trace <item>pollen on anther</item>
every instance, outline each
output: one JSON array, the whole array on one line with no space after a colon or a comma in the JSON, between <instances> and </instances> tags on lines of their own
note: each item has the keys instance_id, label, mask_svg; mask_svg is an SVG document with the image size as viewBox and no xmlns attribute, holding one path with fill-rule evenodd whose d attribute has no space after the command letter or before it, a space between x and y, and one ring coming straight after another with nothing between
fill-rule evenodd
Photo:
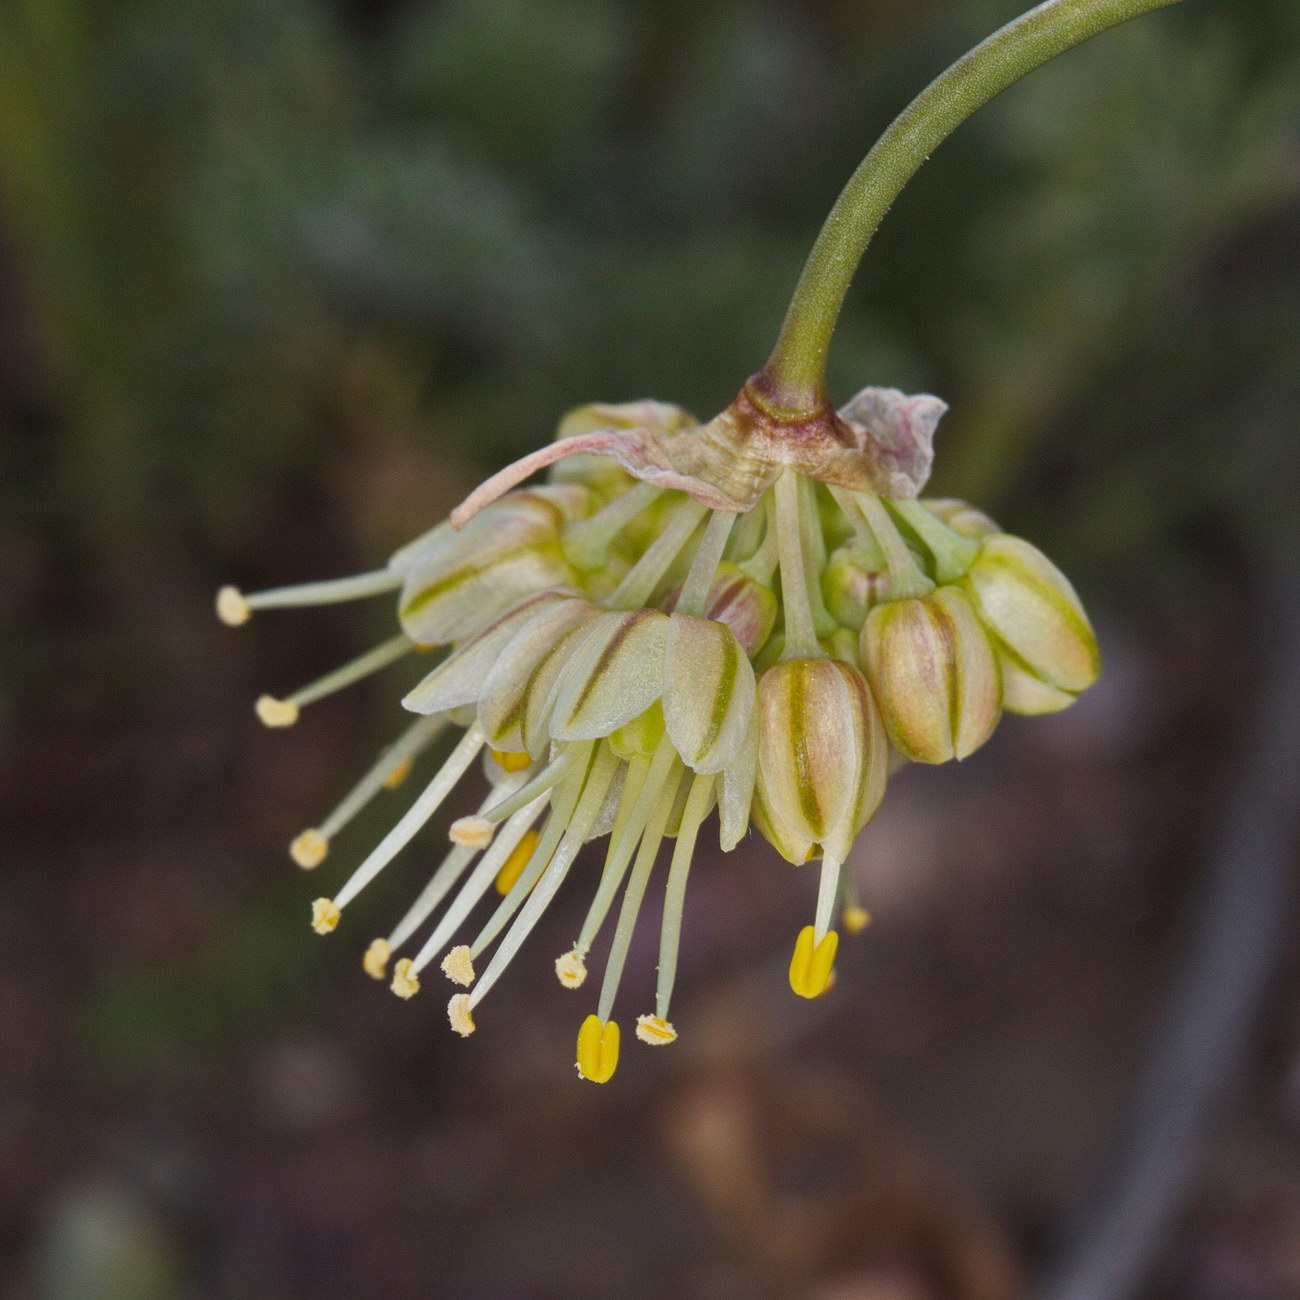
<instances>
[{"instance_id":1,"label":"pollen on anther","mask_svg":"<svg viewBox=\"0 0 1300 1300\"><path fill-rule=\"evenodd\" d=\"M459 846L479 850L486 848L491 842L495 829L494 825L482 818L470 816L461 818L452 823L449 832L449 836L452 842Z\"/></svg>"},{"instance_id":2,"label":"pollen on anther","mask_svg":"<svg viewBox=\"0 0 1300 1300\"><path fill-rule=\"evenodd\" d=\"M636 1036L642 1041L651 1045L664 1045L676 1040L677 1032L671 1023L656 1015L640 1015L637 1020Z\"/></svg>"},{"instance_id":3,"label":"pollen on anther","mask_svg":"<svg viewBox=\"0 0 1300 1300\"><path fill-rule=\"evenodd\" d=\"M216 610L219 620L229 626L238 626L248 621L252 611L248 602L241 592L233 586L223 586L218 593L216 601Z\"/></svg>"},{"instance_id":4,"label":"pollen on anther","mask_svg":"<svg viewBox=\"0 0 1300 1300\"><path fill-rule=\"evenodd\" d=\"M861 933L870 922L871 918L869 913L866 909L859 906L849 906L844 909L841 918L843 926L849 934L854 935Z\"/></svg>"},{"instance_id":5,"label":"pollen on anther","mask_svg":"<svg viewBox=\"0 0 1300 1300\"><path fill-rule=\"evenodd\" d=\"M557 959L555 963L555 969L557 977L563 986L570 989L578 989L584 982L588 972L583 957L575 950L570 950Z\"/></svg>"},{"instance_id":6,"label":"pollen on anther","mask_svg":"<svg viewBox=\"0 0 1300 1300\"><path fill-rule=\"evenodd\" d=\"M330 898L317 898L312 905L312 927L316 933L323 935L330 933L337 927L341 914L339 907Z\"/></svg>"},{"instance_id":7,"label":"pollen on anther","mask_svg":"<svg viewBox=\"0 0 1300 1300\"><path fill-rule=\"evenodd\" d=\"M273 728L291 726L296 722L299 715L298 706L288 701L278 699L264 694L256 702L255 709L258 717L265 726Z\"/></svg>"},{"instance_id":8,"label":"pollen on anther","mask_svg":"<svg viewBox=\"0 0 1300 1300\"><path fill-rule=\"evenodd\" d=\"M448 1016L451 1027L456 1033L466 1037L473 1033L476 1027L470 1011L470 994L455 994L450 1000L448 1006Z\"/></svg>"},{"instance_id":9,"label":"pollen on anther","mask_svg":"<svg viewBox=\"0 0 1300 1300\"><path fill-rule=\"evenodd\" d=\"M462 944L452 948L446 955L441 964L442 972L454 983L467 987L474 982L475 976L471 947Z\"/></svg>"},{"instance_id":10,"label":"pollen on anther","mask_svg":"<svg viewBox=\"0 0 1300 1300\"><path fill-rule=\"evenodd\" d=\"M511 752L492 749L492 757L502 769L508 773L514 773L523 770L529 766L532 761L531 757L525 752Z\"/></svg>"},{"instance_id":11,"label":"pollen on anther","mask_svg":"<svg viewBox=\"0 0 1300 1300\"><path fill-rule=\"evenodd\" d=\"M384 980L387 970L387 966L391 956L391 947L387 940L377 937L368 947L363 958L363 968L370 977L376 980Z\"/></svg>"},{"instance_id":12,"label":"pollen on anther","mask_svg":"<svg viewBox=\"0 0 1300 1300\"><path fill-rule=\"evenodd\" d=\"M412 770L413 764L411 758L404 758L397 764L384 780L384 787L391 790L399 788L407 778Z\"/></svg>"},{"instance_id":13,"label":"pollen on anther","mask_svg":"<svg viewBox=\"0 0 1300 1300\"><path fill-rule=\"evenodd\" d=\"M420 982L417 976L411 972L412 962L410 958L403 958L396 963L390 987L393 993L404 999L410 999L420 989Z\"/></svg>"},{"instance_id":14,"label":"pollen on anther","mask_svg":"<svg viewBox=\"0 0 1300 1300\"><path fill-rule=\"evenodd\" d=\"M290 855L295 863L306 871L316 867L324 860L328 853L329 841L316 829L312 828L303 831L290 844Z\"/></svg>"}]
</instances>

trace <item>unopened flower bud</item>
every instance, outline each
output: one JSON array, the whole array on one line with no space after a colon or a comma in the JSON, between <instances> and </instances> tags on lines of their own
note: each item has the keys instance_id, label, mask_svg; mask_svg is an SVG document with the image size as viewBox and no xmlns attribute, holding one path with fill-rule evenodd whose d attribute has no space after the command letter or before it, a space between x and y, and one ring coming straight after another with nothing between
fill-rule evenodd
<instances>
[{"instance_id":1,"label":"unopened flower bud","mask_svg":"<svg viewBox=\"0 0 1300 1300\"><path fill-rule=\"evenodd\" d=\"M1001 679L993 648L967 597L955 586L941 586L925 597L888 602L874 607L861 631L862 660L872 684L890 740L899 751L914 761L933 763L965 758L991 736L1001 711Z\"/></svg>"},{"instance_id":2,"label":"unopened flower bud","mask_svg":"<svg viewBox=\"0 0 1300 1300\"><path fill-rule=\"evenodd\" d=\"M965 581L981 620L992 633L1001 657L1017 672L1071 698L1091 685L1101 669L1096 639L1076 593L1066 577L1036 548L1019 538L999 534L986 539ZM1020 711L1045 712L1041 707L1024 708L1026 691L1017 687L1008 691L1007 707Z\"/></svg>"},{"instance_id":3,"label":"unopened flower bud","mask_svg":"<svg viewBox=\"0 0 1300 1300\"><path fill-rule=\"evenodd\" d=\"M729 627L747 656L753 656L769 639L776 621L779 603L773 590L745 574L734 564L722 563L714 579L707 598L705 616Z\"/></svg>"},{"instance_id":4,"label":"unopened flower bud","mask_svg":"<svg viewBox=\"0 0 1300 1300\"><path fill-rule=\"evenodd\" d=\"M871 608L887 596L889 576L882 554L860 545L846 545L836 549L830 556L822 578L822 593L827 610L841 627L860 628Z\"/></svg>"},{"instance_id":5,"label":"unopened flower bud","mask_svg":"<svg viewBox=\"0 0 1300 1300\"><path fill-rule=\"evenodd\" d=\"M979 539L992 536L1001 532L997 524L986 514L963 500L952 498L934 498L925 500L921 503L950 528L964 537Z\"/></svg>"},{"instance_id":6,"label":"unopened flower bud","mask_svg":"<svg viewBox=\"0 0 1300 1300\"><path fill-rule=\"evenodd\" d=\"M761 832L790 862L803 863L821 849L842 862L854 838L877 809L885 789L887 745L883 725L866 679L850 664L830 659L793 659L765 671L758 684L759 745L755 820Z\"/></svg>"}]
</instances>

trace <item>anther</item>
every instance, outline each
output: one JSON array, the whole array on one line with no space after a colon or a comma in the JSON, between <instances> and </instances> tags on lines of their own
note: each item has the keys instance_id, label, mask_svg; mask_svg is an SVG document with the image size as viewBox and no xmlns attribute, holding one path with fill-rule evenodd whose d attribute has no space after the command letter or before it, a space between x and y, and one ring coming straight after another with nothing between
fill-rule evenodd
<instances>
[{"instance_id":1,"label":"anther","mask_svg":"<svg viewBox=\"0 0 1300 1300\"><path fill-rule=\"evenodd\" d=\"M241 592L233 586L223 586L218 593L216 601L216 612L221 622L229 626L238 626L247 622L251 615L251 607Z\"/></svg>"},{"instance_id":2,"label":"anther","mask_svg":"<svg viewBox=\"0 0 1300 1300\"><path fill-rule=\"evenodd\" d=\"M291 858L297 865L305 870L309 870L319 865L328 856L329 840L317 829L309 828L298 835L292 842L289 850Z\"/></svg>"},{"instance_id":3,"label":"anther","mask_svg":"<svg viewBox=\"0 0 1300 1300\"><path fill-rule=\"evenodd\" d=\"M841 921L845 929L849 934L854 935L860 934L871 921L870 913L863 907L855 905L844 907L841 917Z\"/></svg>"},{"instance_id":4,"label":"anther","mask_svg":"<svg viewBox=\"0 0 1300 1300\"><path fill-rule=\"evenodd\" d=\"M583 957L574 949L564 954L556 960L555 965L556 974L561 984L566 988L575 989L580 987L585 981L587 974L587 969Z\"/></svg>"},{"instance_id":5,"label":"anther","mask_svg":"<svg viewBox=\"0 0 1300 1300\"><path fill-rule=\"evenodd\" d=\"M384 787L391 790L399 788L409 776L413 766L412 760L408 757L400 760L383 780Z\"/></svg>"},{"instance_id":6,"label":"anther","mask_svg":"<svg viewBox=\"0 0 1300 1300\"><path fill-rule=\"evenodd\" d=\"M480 817L469 816L461 818L453 822L449 830L449 838L456 845L477 850L485 849L491 842L495 831L495 825Z\"/></svg>"},{"instance_id":7,"label":"anther","mask_svg":"<svg viewBox=\"0 0 1300 1300\"><path fill-rule=\"evenodd\" d=\"M526 752L510 752L493 749L491 753L493 758L500 767L508 773L514 773L523 770L529 766L533 760Z\"/></svg>"},{"instance_id":8,"label":"anther","mask_svg":"<svg viewBox=\"0 0 1300 1300\"><path fill-rule=\"evenodd\" d=\"M584 1020L578 1035L576 1067L580 1077L596 1083L605 1083L612 1077L618 1064L620 1033L618 1023L612 1020L602 1021L594 1012Z\"/></svg>"},{"instance_id":9,"label":"anther","mask_svg":"<svg viewBox=\"0 0 1300 1300\"><path fill-rule=\"evenodd\" d=\"M372 979L381 980L385 978L388 962L391 956L391 947L387 940L378 937L369 945L363 958L363 969Z\"/></svg>"},{"instance_id":10,"label":"anther","mask_svg":"<svg viewBox=\"0 0 1300 1300\"><path fill-rule=\"evenodd\" d=\"M323 935L330 933L337 927L341 914L339 907L330 898L317 898L312 905L312 927L316 933Z\"/></svg>"},{"instance_id":11,"label":"anther","mask_svg":"<svg viewBox=\"0 0 1300 1300\"><path fill-rule=\"evenodd\" d=\"M822 995L830 987L834 960L838 944L838 933L833 930L826 932L818 943L814 926L808 925L803 928L798 937L789 970L789 979L792 990L799 996L811 999Z\"/></svg>"},{"instance_id":12,"label":"anther","mask_svg":"<svg viewBox=\"0 0 1300 1300\"><path fill-rule=\"evenodd\" d=\"M640 1015L637 1020L636 1036L642 1041L651 1045L665 1045L676 1040L677 1032L670 1022L657 1015Z\"/></svg>"},{"instance_id":13,"label":"anther","mask_svg":"<svg viewBox=\"0 0 1300 1300\"><path fill-rule=\"evenodd\" d=\"M476 1027L469 1007L470 999L469 994L455 994L448 1003L448 1015L451 1028L461 1036L466 1037L473 1033Z\"/></svg>"},{"instance_id":14,"label":"anther","mask_svg":"<svg viewBox=\"0 0 1300 1300\"><path fill-rule=\"evenodd\" d=\"M262 723L267 727L274 728L291 726L297 721L299 714L298 706L290 701L277 699L268 695L263 695L256 701L255 710Z\"/></svg>"},{"instance_id":15,"label":"anther","mask_svg":"<svg viewBox=\"0 0 1300 1300\"><path fill-rule=\"evenodd\" d=\"M530 828L524 835L503 864L495 880L495 888L502 897L508 894L521 875L536 848L540 838L539 831Z\"/></svg>"},{"instance_id":16,"label":"anther","mask_svg":"<svg viewBox=\"0 0 1300 1300\"><path fill-rule=\"evenodd\" d=\"M420 990L420 982L418 977L411 972L412 961L408 958L403 958L396 963L390 987L393 993L404 999L409 999Z\"/></svg>"},{"instance_id":17,"label":"anther","mask_svg":"<svg viewBox=\"0 0 1300 1300\"><path fill-rule=\"evenodd\" d=\"M471 947L463 944L452 948L446 955L441 964L442 972L454 983L467 987L474 983L475 975Z\"/></svg>"}]
</instances>

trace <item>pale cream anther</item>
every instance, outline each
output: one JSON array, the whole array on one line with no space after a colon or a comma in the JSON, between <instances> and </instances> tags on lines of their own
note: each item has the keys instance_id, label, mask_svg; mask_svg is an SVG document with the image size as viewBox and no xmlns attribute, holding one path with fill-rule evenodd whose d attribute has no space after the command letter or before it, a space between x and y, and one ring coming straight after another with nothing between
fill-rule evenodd
<instances>
[{"instance_id":1,"label":"pale cream anther","mask_svg":"<svg viewBox=\"0 0 1300 1300\"><path fill-rule=\"evenodd\" d=\"M312 905L312 927L316 933L323 935L330 933L337 927L341 914L339 907L330 898L317 898Z\"/></svg>"},{"instance_id":2,"label":"pale cream anther","mask_svg":"<svg viewBox=\"0 0 1300 1300\"><path fill-rule=\"evenodd\" d=\"M656 1015L642 1015L637 1018L636 1036L642 1041L651 1045L665 1045L676 1040L677 1032L670 1022Z\"/></svg>"},{"instance_id":3,"label":"pale cream anther","mask_svg":"<svg viewBox=\"0 0 1300 1300\"><path fill-rule=\"evenodd\" d=\"M298 835L290 845L290 856L297 865L305 870L309 870L319 865L328 856L329 840L317 829L309 828Z\"/></svg>"},{"instance_id":4,"label":"pale cream anther","mask_svg":"<svg viewBox=\"0 0 1300 1300\"><path fill-rule=\"evenodd\" d=\"M470 996L466 994L455 994L450 1000L448 1006L448 1015L451 1028L460 1035L466 1037L473 1033L476 1027L470 1009Z\"/></svg>"},{"instance_id":5,"label":"pale cream anther","mask_svg":"<svg viewBox=\"0 0 1300 1300\"><path fill-rule=\"evenodd\" d=\"M495 830L495 825L482 817L470 816L453 821L449 831L449 837L454 844L476 850L482 850L491 843Z\"/></svg>"},{"instance_id":6,"label":"pale cream anther","mask_svg":"<svg viewBox=\"0 0 1300 1300\"><path fill-rule=\"evenodd\" d=\"M390 987L393 993L404 999L408 999L418 992L420 987L420 982L417 976L411 971L412 961L408 958L403 958L396 963Z\"/></svg>"},{"instance_id":7,"label":"pale cream anther","mask_svg":"<svg viewBox=\"0 0 1300 1300\"><path fill-rule=\"evenodd\" d=\"M448 979L461 986L468 987L474 982L475 976L471 947L463 944L452 948L442 960L441 969Z\"/></svg>"},{"instance_id":8,"label":"pale cream anther","mask_svg":"<svg viewBox=\"0 0 1300 1300\"><path fill-rule=\"evenodd\" d=\"M557 977L563 986L570 989L577 989L583 984L587 976L587 969L583 958L576 949L565 953L555 961L555 969Z\"/></svg>"},{"instance_id":9,"label":"pale cream anther","mask_svg":"<svg viewBox=\"0 0 1300 1300\"><path fill-rule=\"evenodd\" d=\"M413 765L412 758L404 757L396 764L383 780L384 787L391 790L399 788L405 781L412 771Z\"/></svg>"},{"instance_id":10,"label":"pale cream anther","mask_svg":"<svg viewBox=\"0 0 1300 1300\"><path fill-rule=\"evenodd\" d=\"M870 914L864 907L853 905L844 908L840 918L845 930L852 935L860 934L870 922Z\"/></svg>"},{"instance_id":11,"label":"pale cream anther","mask_svg":"<svg viewBox=\"0 0 1300 1300\"><path fill-rule=\"evenodd\" d=\"M363 958L363 969L372 979L381 980L385 978L387 971L387 966L391 956L391 947L387 940L382 938L377 938L369 945Z\"/></svg>"},{"instance_id":12,"label":"pale cream anther","mask_svg":"<svg viewBox=\"0 0 1300 1300\"><path fill-rule=\"evenodd\" d=\"M242 593L235 586L223 586L218 593L216 601L216 610L219 620L228 626L239 626L247 622L251 615L251 607Z\"/></svg>"},{"instance_id":13,"label":"pale cream anther","mask_svg":"<svg viewBox=\"0 0 1300 1300\"><path fill-rule=\"evenodd\" d=\"M255 710L260 721L266 726L272 728L287 727L292 725L297 721L299 714L298 706L290 701L278 699L264 694L256 701Z\"/></svg>"}]
</instances>

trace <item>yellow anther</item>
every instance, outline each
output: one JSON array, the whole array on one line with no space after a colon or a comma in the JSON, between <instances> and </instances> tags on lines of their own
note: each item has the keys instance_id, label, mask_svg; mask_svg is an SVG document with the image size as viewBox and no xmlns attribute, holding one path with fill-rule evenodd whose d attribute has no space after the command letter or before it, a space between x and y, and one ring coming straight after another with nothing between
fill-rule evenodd
<instances>
[{"instance_id":1,"label":"yellow anther","mask_svg":"<svg viewBox=\"0 0 1300 1300\"><path fill-rule=\"evenodd\" d=\"M393 993L404 999L408 999L418 992L420 987L420 982L417 976L411 970L413 964L411 958L403 958L396 963L390 987Z\"/></svg>"},{"instance_id":2,"label":"yellow anther","mask_svg":"<svg viewBox=\"0 0 1300 1300\"><path fill-rule=\"evenodd\" d=\"M312 905L312 927L316 933L323 935L330 933L337 927L341 915L340 908L329 898L317 898Z\"/></svg>"},{"instance_id":3,"label":"yellow anther","mask_svg":"<svg viewBox=\"0 0 1300 1300\"><path fill-rule=\"evenodd\" d=\"M256 702L255 709L258 717L265 726L273 728L291 726L296 722L299 715L298 706L288 701L277 699L268 695L263 695Z\"/></svg>"},{"instance_id":4,"label":"yellow anther","mask_svg":"<svg viewBox=\"0 0 1300 1300\"><path fill-rule=\"evenodd\" d=\"M494 834L495 826L483 818L470 816L458 819L450 826L449 837L453 843L459 846L479 850L484 849L490 844Z\"/></svg>"},{"instance_id":5,"label":"yellow anther","mask_svg":"<svg viewBox=\"0 0 1300 1300\"><path fill-rule=\"evenodd\" d=\"M370 977L376 980L381 980L385 978L388 963L391 956L391 948L387 940L378 937L369 945L363 958L363 968Z\"/></svg>"},{"instance_id":6,"label":"yellow anther","mask_svg":"<svg viewBox=\"0 0 1300 1300\"><path fill-rule=\"evenodd\" d=\"M476 1027L470 1011L470 994L455 994L450 1000L448 1006L448 1015L451 1027L456 1033L466 1037L473 1033Z\"/></svg>"},{"instance_id":7,"label":"yellow anther","mask_svg":"<svg viewBox=\"0 0 1300 1300\"><path fill-rule=\"evenodd\" d=\"M676 1041L677 1032L671 1023L656 1015L643 1015L638 1017L636 1035L642 1041L651 1045L662 1045Z\"/></svg>"},{"instance_id":8,"label":"yellow anther","mask_svg":"<svg viewBox=\"0 0 1300 1300\"><path fill-rule=\"evenodd\" d=\"M413 764L411 758L403 758L384 779L384 787L391 790L401 786L410 774Z\"/></svg>"},{"instance_id":9,"label":"yellow anther","mask_svg":"<svg viewBox=\"0 0 1300 1300\"><path fill-rule=\"evenodd\" d=\"M536 830L528 830L512 851L496 876L495 887L499 894L506 895L519 878L531 857L540 837Z\"/></svg>"},{"instance_id":10,"label":"yellow anther","mask_svg":"<svg viewBox=\"0 0 1300 1300\"><path fill-rule=\"evenodd\" d=\"M575 949L564 954L556 960L555 967L556 975L563 986L572 989L579 988L585 981L587 974L584 958Z\"/></svg>"},{"instance_id":11,"label":"yellow anther","mask_svg":"<svg viewBox=\"0 0 1300 1300\"><path fill-rule=\"evenodd\" d=\"M216 601L216 610L219 620L229 626L238 626L248 621L252 611L246 599L238 589L232 586L223 586L218 593Z\"/></svg>"},{"instance_id":12,"label":"yellow anther","mask_svg":"<svg viewBox=\"0 0 1300 1300\"><path fill-rule=\"evenodd\" d=\"M307 829L297 836L290 845L290 854L294 862L304 870L308 870L318 866L328 854L329 841L316 829Z\"/></svg>"},{"instance_id":13,"label":"yellow anther","mask_svg":"<svg viewBox=\"0 0 1300 1300\"><path fill-rule=\"evenodd\" d=\"M441 969L448 979L457 984L468 987L474 982L475 976L471 948L467 945L459 945L448 951L441 964Z\"/></svg>"},{"instance_id":14,"label":"yellow anther","mask_svg":"<svg viewBox=\"0 0 1300 1300\"><path fill-rule=\"evenodd\" d=\"M531 764L532 758L526 752L511 752L494 749L491 752L494 759L501 768L508 773L513 773L524 770Z\"/></svg>"},{"instance_id":15,"label":"yellow anther","mask_svg":"<svg viewBox=\"0 0 1300 1300\"><path fill-rule=\"evenodd\" d=\"M812 999L821 995L830 987L834 961L838 944L838 935L836 931L830 930L816 943L815 928L810 924L801 930L797 940L789 971L791 989L799 996Z\"/></svg>"},{"instance_id":16,"label":"yellow anther","mask_svg":"<svg viewBox=\"0 0 1300 1300\"><path fill-rule=\"evenodd\" d=\"M578 1034L576 1066L580 1077L596 1083L606 1083L615 1072L618 1061L620 1037L619 1025L614 1021L603 1022L596 1014L591 1014L584 1021Z\"/></svg>"},{"instance_id":17,"label":"yellow anther","mask_svg":"<svg viewBox=\"0 0 1300 1300\"><path fill-rule=\"evenodd\" d=\"M855 905L844 908L840 919L845 929L849 934L854 935L861 933L870 922L871 918L869 912L864 908Z\"/></svg>"}]
</instances>

